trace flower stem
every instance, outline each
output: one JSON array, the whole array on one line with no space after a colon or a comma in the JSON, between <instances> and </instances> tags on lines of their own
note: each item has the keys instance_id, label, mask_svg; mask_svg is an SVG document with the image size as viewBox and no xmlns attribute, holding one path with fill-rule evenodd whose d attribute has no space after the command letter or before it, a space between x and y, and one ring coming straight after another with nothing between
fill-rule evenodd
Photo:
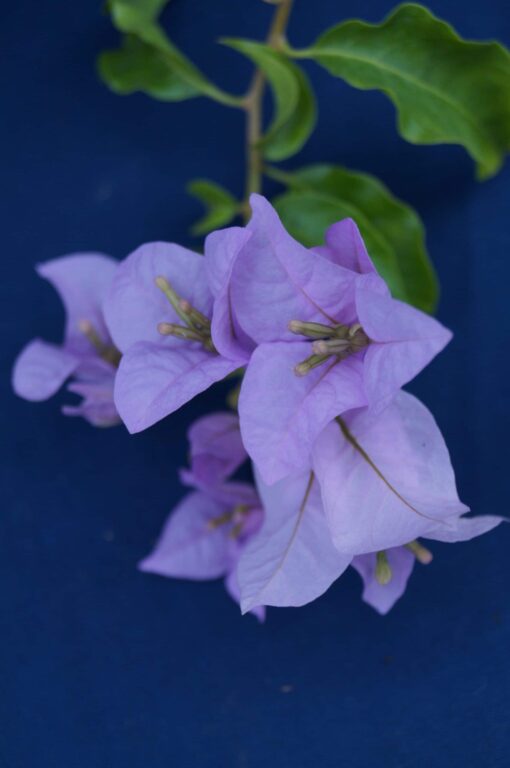
<instances>
[{"instance_id":1,"label":"flower stem","mask_svg":"<svg viewBox=\"0 0 510 768\"><path fill-rule=\"evenodd\" d=\"M260 192L262 184L263 159L260 144L262 133L262 103L265 86L265 77L261 70L257 69L244 101L246 113L246 185L245 198L243 206L245 220L249 218L249 207L248 202L251 192ZM293 4L293 0L280 0L276 6L266 42L271 48L278 49L284 44L286 30Z\"/></svg>"}]
</instances>

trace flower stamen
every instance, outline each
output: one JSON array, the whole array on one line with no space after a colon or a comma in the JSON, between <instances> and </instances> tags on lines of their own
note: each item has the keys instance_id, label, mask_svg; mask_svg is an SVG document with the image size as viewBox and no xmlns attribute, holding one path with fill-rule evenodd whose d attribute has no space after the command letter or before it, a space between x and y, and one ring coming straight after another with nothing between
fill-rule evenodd
<instances>
[{"instance_id":1,"label":"flower stamen","mask_svg":"<svg viewBox=\"0 0 510 768\"><path fill-rule=\"evenodd\" d=\"M331 327L320 323L304 322L297 320L291 320L288 325L288 329L294 334L316 339L331 335Z\"/></svg>"},{"instance_id":2,"label":"flower stamen","mask_svg":"<svg viewBox=\"0 0 510 768\"><path fill-rule=\"evenodd\" d=\"M181 326L177 324L164 322L160 322L157 327L158 332L162 335L167 336L171 335L175 337L193 341L202 341L202 337L200 333L194 329Z\"/></svg>"},{"instance_id":3,"label":"flower stamen","mask_svg":"<svg viewBox=\"0 0 510 768\"><path fill-rule=\"evenodd\" d=\"M412 552L417 560L422 564L427 565L431 562L433 558L433 554L417 540L415 540L406 544L406 548Z\"/></svg>"},{"instance_id":4,"label":"flower stamen","mask_svg":"<svg viewBox=\"0 0 510 768\"><path fill-rule=\"evenodd\" d=\"M391 581L392 577L392 570L387 559L387 555L385 551L379 551L376 555L376 562L375 577L377 581L380 585L386 585Z\"/></svg>"},{"instance_id":5,"label":"flower stamen","mask_svg":"<svg viewBox=\"0 0 510 768\"><path fill-rule=\"evenodd\" d=\"M304 376L314 368L320 365L333 356L342 360L360 351L369 344L370 340L360 324L356 323L351 326L340 324L329 326L321 323L305 322L297 320L291 320L287 326L291 332L309 339L313 339L312 348L314 354L295 366L294 370L297 376Z\"/></svg>"},{"instance_id":6,"label":"flower stamen","mask_svg":"<svg viewBox=\"0 0 510 768\"><path fill-rule=\"evenodd\" d=\"M210 519L207 524L207 528L212 531L224 525L232 523L232 527L228 534L230 538L237 539L242 533L246 522L246 518L252 508L247 504L238 504L233 508Z\"/></svg>"},{"instance_id":7,"label":"flower stamen","mask_svg":"<svg viewBox=\"0 0 510 768\"><path fill-rule=\"evenodd\" d=\"M180 325L176 323L160 322L157 327L159 334L166 336L173 336L182 340L198 342L207 350L213 353L217 353L211 338L211 321L198 310L187 300L178 295L166 278L159 276L155 280L156 285L165 295L175 312L185 325Z\"/></svg>"},{"instance_id":8,"label":"flower stamen","mask_svg":"<svg viewBox=\"0 0 510 768\"><path fill-rule=\"evenodd\" d=\"M331 356L328 354L313 354L300 363L296 365L294 369L294 373L298 376L304 376L308 374L312 369L321 365Z\"/></svg>"},{"instance_id":9,"label":"flower stamen","mask_svg":"<svg viewBox=\"0 0 510 768\"><path fill-rule=\"evenodd\" d=\"M210 519L207 524L207 528L210 530L214 530L232 521L233 512L234 511L230 510Z\"/></svg>"},{"instance_id":10,"label":"flower stamen","mask_svg":"<svg viewBox=\"0 0 510 768\"><path fill-rule=\"evenodd\" d=\"M79 330L87 339L96 351L99 357L116 369L120 363L121 353L113 344L108 344L104 342L91 322L84 319L79 321L78 326Z\"/></svg>"},{"instance_id":11,"label":"flower stamen","mask_svg":"<svg viewBox=\"0 0 510 768\"><path fill-rule=\"evenodd\" d=\"M187 300L181 299L179 303L180 307L186 318L188 323L190 323L198 329L196 330L206 330L210 332L211 323L209 319L198 310L191 305Z\"/></svg>"}]
</instances>

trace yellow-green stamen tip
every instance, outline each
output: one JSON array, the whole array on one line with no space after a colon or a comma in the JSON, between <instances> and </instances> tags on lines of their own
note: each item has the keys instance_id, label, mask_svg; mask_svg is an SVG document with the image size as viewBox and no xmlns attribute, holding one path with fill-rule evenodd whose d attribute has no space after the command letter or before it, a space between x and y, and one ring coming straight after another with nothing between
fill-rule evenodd
<instances>
[{"instance_id":1,"label":"yellow-green stamen tip","mask_svg":"<svg viewBox=\"0 0 510 768\"><path fill-rule=\"evenodd\" d=\"M425 547L419 542L415 540L407 544L406 547L413 553L415 557L421 564L426 565L430 564L433 558L432 552Z\"/></svg>"},{"instance_id":2,"label":"yellow-green stamen tip","mask_svg":"<svg viewBox=\"0 0 510 768\"><path fill-rule=\"evenodd\" d=\"M86 336L93 332L93 327L90 321L86 320L80 320L78 324L79 330Z\"/></svg>"},{"instance_id":3,"label":"yellow-green stamen tip","mask_svg":"<svg viewBox=\"0 0 510 768\"><path fill-rule=\"evenodd\" d=\"M166 336L173 336L182 339L192 341L197 341L201 343L205 343L203 336L198 331L191 328L172 323L160 322L157 327L159 334Z\"/></svg>"},{"instance_id":4,"label":"yellow-green stamen tip","mask_svg":"<svg viewBox=\"0 0 510 768\"><path fill-rule=\"evenodd\" d=\"M318 354L313 354L305 360L298 364L294 368L294 373L298 376L304 376L308 374L312 369L320 365L328 359L329 354L324 355Z\"/></svg>"},{"instance_id":5,"label":"yellow-green stamen tip","mask_svg":"<svg viewBox=\"0 0 510 768\"><path fill-rule=\"evenodd\" d=\"M299 334L301 333L301 328L302 324L300 321L296 320L290 320L288 324L288 328L292 333Z\"/></svg>"},{"instance_id":6,"label":"yellow-green stamen tip","mask_svg":"<svg viewBox=\"0 0 510 768\"><path fill-rule=\"evenodd\" d=\"M170 287L168 281L162 276L157 276L155 279L155 283L157 287L164 291L166 290Z\"/></svg>"}]
</instances>

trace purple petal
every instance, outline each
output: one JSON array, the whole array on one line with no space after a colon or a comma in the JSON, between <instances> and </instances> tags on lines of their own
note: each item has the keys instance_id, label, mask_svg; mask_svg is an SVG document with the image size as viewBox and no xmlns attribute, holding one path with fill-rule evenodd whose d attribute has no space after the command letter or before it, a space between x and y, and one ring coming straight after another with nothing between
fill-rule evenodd
<instances>
[{"instance_id":1,"label":"purple petal","mask_svg":"<svg viewBox=\"0 0 510 768\"><path fill-rule=\"evenodd\" d=\"M237 573L241 594L241 608L244 613L259 605L298 606L310 602L326 591L348 566L352 558L341 554L334 548L323 512L318 485L309 472L301 476L290 478L270 487L259 481L258 486L264 507L264 522L261 530L248 543L240 556Z\"/></svg>"},{"instance_id":2,"label":"purple petal","mask_svg":"<svg viewBox=\"0 0 510 768\"><path fill-rule=\"evenodd\" d=\"M254 346L253 342L242 329L237 320L236 314L232 305L231 288L231 275L235 262L241 251L253 234L247 228L234 227L211 233L205 240L205 259L207 278L212 292L215 298L213 312L211 330L213 341L216 348L222 355L232 359L237 359L241 362L247 361Z\"/></svg>"},{"instance_id":3,"label":"purple petal","mask_svg":"<svg viewBox=\"0 0 510 768\"><path fill-rule=\"evenodd\" d=\"M253 215L248 227L252 235L241 250L233 266L230 291L231 301L237 320L246 333L258 343L281 340L296 340L287 327L291 320L352 323L355 319L354 292L356 274L335 264L302 246L287 233L269 202L259 195L252 195L251 200Z\"/></svg>"},{"instance_id":4,"label":"purple petal","mask_svg":"<svg viewBox=\"0 0 510 768\"><path fill-rule=\"evenodd\" d=\"M119 262L107 256L97 253L81 253L60 258L38 265L38 274L48 280L58 292L66 310L66 342L77 354L94 355L94 349L89 341L79 329L79 322L84 321L90 322L101 339L107 343L110 339L102 313L102 302L114 277Z\"/></svg>"},{"instance_id":5,"label":"purple petal","mask_svg":"<svg viewBox=\"0 0 510 768\"><path fill-rule=\"evenodd\" d=\"M220 503L232 508L238 505L244 505L250 507L256 507L259 503L257 494L253 486L249 483L230 481L214 484L202 482L189 470L181 470L179 474L181 482L186 486L206 493Z\"/></svg>"},{"instance_id":6,"label":"purple petal","mask_svg":"<svg viewBox=\"0 0 510 768\"><path fill-rule=\"evenodd\" d=\"M445 528L455 524L453 519L468 509L458 499L453 470L444 440L431 414L417 399L402 391L376 420L371 413L363 411L346 420L350 431L364 455L348 441L336 422L327 427L316 443L314 451L314 468L321 485L324 505L335 545L342 552L361 554L403 545L435 529L443 522Z\"/></svg>"},{"instance_id":7,"label":"purple petal","mask_svg":"<svg viewBox=\"0 0 510 768\"><path fill-rule=\"evenodd\" d=\"M238 604L240 604L240 591L238 581L237 572L234 568L227 576L225 579L225 589L232 599ZM262 624L265 620L266 614L266 610L264 606L255 606L250 611Z\"/></svg>"},{"instance_id":8,"label":"purple petal","mask_svg":"<svg viewBox=\"0 0 510 768\"><path fill-rule=\"evenodd\" d=\"M386 400L417 375L446 345L452 337L452 333L434 319L419 310L392 298L381 286L382 281L376 275L359 278L356 290L356 303L359 321L372 342L366 351L364 377L366 392L371 404Z\"/></svg>"},{"instance_id":9,"label":"purple petal","mask_svg":"<svg viewBox=\"0 0 510 768\"><path fill-rule=\"evenodd\" d=\"M206 279L203 256L175 244L156 242L143 245L121 262L104 303L104 314L112 337L117 347L123 352L138 341L150 341L170 347L180 345L181 341L169 336L162 338L157 329L159 322L177 322L178 318L169 301L155 283L155 279L159 276L166 278L178 294L207 316L211 316L212 298Z\"/></svg>"},{"instance_id":10,"label":"purple petal","mask_svg":"<svg viewBox=\"0 0 510 768\"><path fill-rule=\"evenodd\" d=\"M114 370L108 365L105 370L98 374L94 380L81 380L73 382L67 387L68 390L82 397L83 401L78 406L71 406L67 405L62 408L64 414L70 416L81 416L94 426L99 427L105 427L117 425L121 421L115 406L113 397L114 383Z\"/></svg>"},{"instance_id":11,"label":"purple petal","mask_svg":"<svg viewBox=\"0 0 510 768\"><path fill-rule=\"evenodd\" d=\"M83 418L95 427L102 428L119 425L121 420L113 403L83 400L84 401L76 406L66 405L62 407L62 413L67 416Z\"/></svg>"},{"instance_id":12,"label":"purple petal","mask_svg":"<svg viewBox=\"0 0 510 768\"><path fill-rule=\"evenodd\" d=\"M116 407L122 419L131 433L140 432L176 410L212 384L223 379L237 367L235 362L226 360L199 347L180 340L179 346L174 349L158 344L139 342L132 347L123 355L116 377L114 395Z\"/></svg>"},{"instance_id":13,"label":"purple petal","mask_svg":"<svg viewBox=\"0 0 510 768\"><path fill-rule=\"evenodd\" d=\"M113 384L117 368L98 356L87 358L82 359L74 374L74 378L86 382L103 382L107 381Z\"/></svg>"},{"instance_id":14,"label":"purple petal","mask_svg":"<svg viewBox=\"0 0 510 768\"><path fill-rule=\"evenodd\" d=\"M364 584L362 599L382 615L386 614L400 597L404 594L408 580L413 570L415 559L414 555L404 547L398 547L385 551L393 575L387 584L380 584L375 577L376 565L376 553L359 555L353 559L352 565L360 575Z\"/></svg>"},{"instance_id":15,"label":"purple petal","mask_svg":"<svg viewBox=\"0 0 510 768\"><path fill-rule=\"evenodd\" d=\"M191 465L191 472L198 482L206 486L213 486L226 479L247 459L247 454L242 442L238 414L227 412L219 412L207 415L195 421L188 431L188 439L190 443Z\"/></svg>"},{"instance_id":16,"label":"purple petal","mask_svg":"<svg viewBox=\"0 0 510 768\"><path fill-rule=\"evenodd\" d=\"M376 273L375 267L370 257L358 228L353 219L348 218L332 224L325 232L325 244L313 249L335 263L341 266L358 273Z\"/></svg>"},{"instance_id":17,"label":"purple petal","mask_svg":"<svg viewBox=\"0 0 510 768\"><path fill-rule=\"evenodd\" d=\"M197 580L206 580L218 578L229 572L237 554L237 546L228 534L229 529L222 525L215 525L214 520L220 517L225 511L224 507L202 493L197 492L186 496L170 515L157 544L152 553L139 563L139 568L143 571L156 573L164 576Z\"/></svg>"},{"instance_id":18,"label":"purple petal","mask_svg":"<svg viewBox=\"0 0 510 768\"><path fill-rule=\"evenodd\" d=\"M15 361L12 380L13 388L17 395L25 399L33 401L41 401L47 399L56 393L63 383L75 370L79 364L79 358L59 346L35 338L24 348Z\"/></svg>"},{"instance_id":19,"label":"purple petal","mask_svg":"<svg viewBox=\"0 0 510 768\"><path fill-rule=\"evenodd\" d=\"M449 526L439 526L429 531L424 535L426 538L448 543L453 543L461 541L466 541L481 535L495 528L502 522L508 522L505 518L499 516L489 515L481 515L483 516L465 517L461 517L455 520L451 521Z\"/></svg>"},{"instance_id":20,"label":"purple petal","mask_svg":"<svg viewBox=\"0 0 510 768\"><path fill-rule=\"evenodd\" d=\"M266 483L273 483L293 472L302 471L310 466L311 449L315 440L329 422L344 411L366 405L361 376L362 362L357 355L339 363L328 361L301 378L294 373L294 367L311 354L311 344L307 342L261 344L253 354L243 381L239 402L241 429L244 444Z\"/></svg>"}]
</instances>

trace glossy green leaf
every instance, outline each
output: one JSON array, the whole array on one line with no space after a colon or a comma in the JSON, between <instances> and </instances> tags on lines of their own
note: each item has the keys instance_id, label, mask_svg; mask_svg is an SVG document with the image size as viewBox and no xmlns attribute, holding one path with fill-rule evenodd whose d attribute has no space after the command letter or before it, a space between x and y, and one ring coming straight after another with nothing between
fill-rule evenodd
<instances>
[{"instance_id":1,"label":"glossy green leaf","mask_svg":"<svg viewBox=\"0 0 510 768\"><path fill-rule=\"evenodd\" d=\"M477 163L479 177L484 178L496 173L510 147L510 53L498 43L466 42L460 38L450 25L438 19L422 6L407 3L399 7L381 24L373 25L354 20L340 24L327 31L308 50L289 52L297 57L312 58L336 76L361 89L379 89L389 97L397 108L399 132L409 141L424 144L451 143L463 145Z\"/></svg>"},{"instance_id":2,"label":"glossy green leaf","mask_svg":"<svg viewBox=\"0 0 510 768\"><path fill-rule=\"evenodd\" d=\"M230 39L222 41L251 59L258 68L263 72L270 84L274 98L274 116L261 142L265 157L271 160L282 160L298 152L307 140L315 127L316 119L316 108L314 95L308 80L302 69L282 54L263 44L245 40Z\"/></svg>"},{"instance_id":3,"label":"glossy green leaf","mask_svg":"<svg viewBox=\"0 0 510 768\"><path fill-rule=\"evenodd\" d=\"M160 100L177 101L200 95L197 90L178 75L173 64L168 62L164 54L156 46L149 45L139 38L133 35L125 35L120 49L103 52L98 59L98 68L101 77L115 93L125 95L140 91Z\"/></svg>"},{"instance_id":4,"label":"glossy green leaf","mask_svg":"<svg viewBox=\"0 0 510 768\"><path fill-rule=\"evenodd\" d=\"M197 235L204 235L218 228L225 226L231 222L240 211L240 203L229 192L219 185L208 180L198 179L189 183L187 187L188 192L201 201L206 210L204 217L199 220L192 228L192 234Z\"/></svg>"},{"instance_id":5,"label":"glossy green leaf","mask_svg":"<svg viewBox=\"0 0 510 768\"><path fill-rule=\"evenodd\" d=\"M322 243L325 231L332 223L347 217L354 218L377 268L389 285L393 295L429 312L433 311L437 302L438 290L437 281L426 251L423 224L414 210L393 196L381 182L367 174L352 172L338 166L328 165L312 165L293 173L284 173L270 168L267 174L286 184L290 190L275 199L275 205L285 225L297 240L310 247Z\"/></svg>"},{"instance_id":6,"label":"glossy green leaf","mask_svg":"<svg viewBox=\"0 0 510 768\"><path fill-rule=\"evenodd\" d=\"M185 57L169 39L157 20L158 15L169 0L110 0L109 6L114 24L124 35L121 47L115 50L103 52L98 59L98 70L101 77L111 89L120 94L127 94L140 91L158 99L176 101L203 95L230 106L240 106L242 102L240 98L227 94L210 82L190 60Z\"/></svg>"}]
</instances>

